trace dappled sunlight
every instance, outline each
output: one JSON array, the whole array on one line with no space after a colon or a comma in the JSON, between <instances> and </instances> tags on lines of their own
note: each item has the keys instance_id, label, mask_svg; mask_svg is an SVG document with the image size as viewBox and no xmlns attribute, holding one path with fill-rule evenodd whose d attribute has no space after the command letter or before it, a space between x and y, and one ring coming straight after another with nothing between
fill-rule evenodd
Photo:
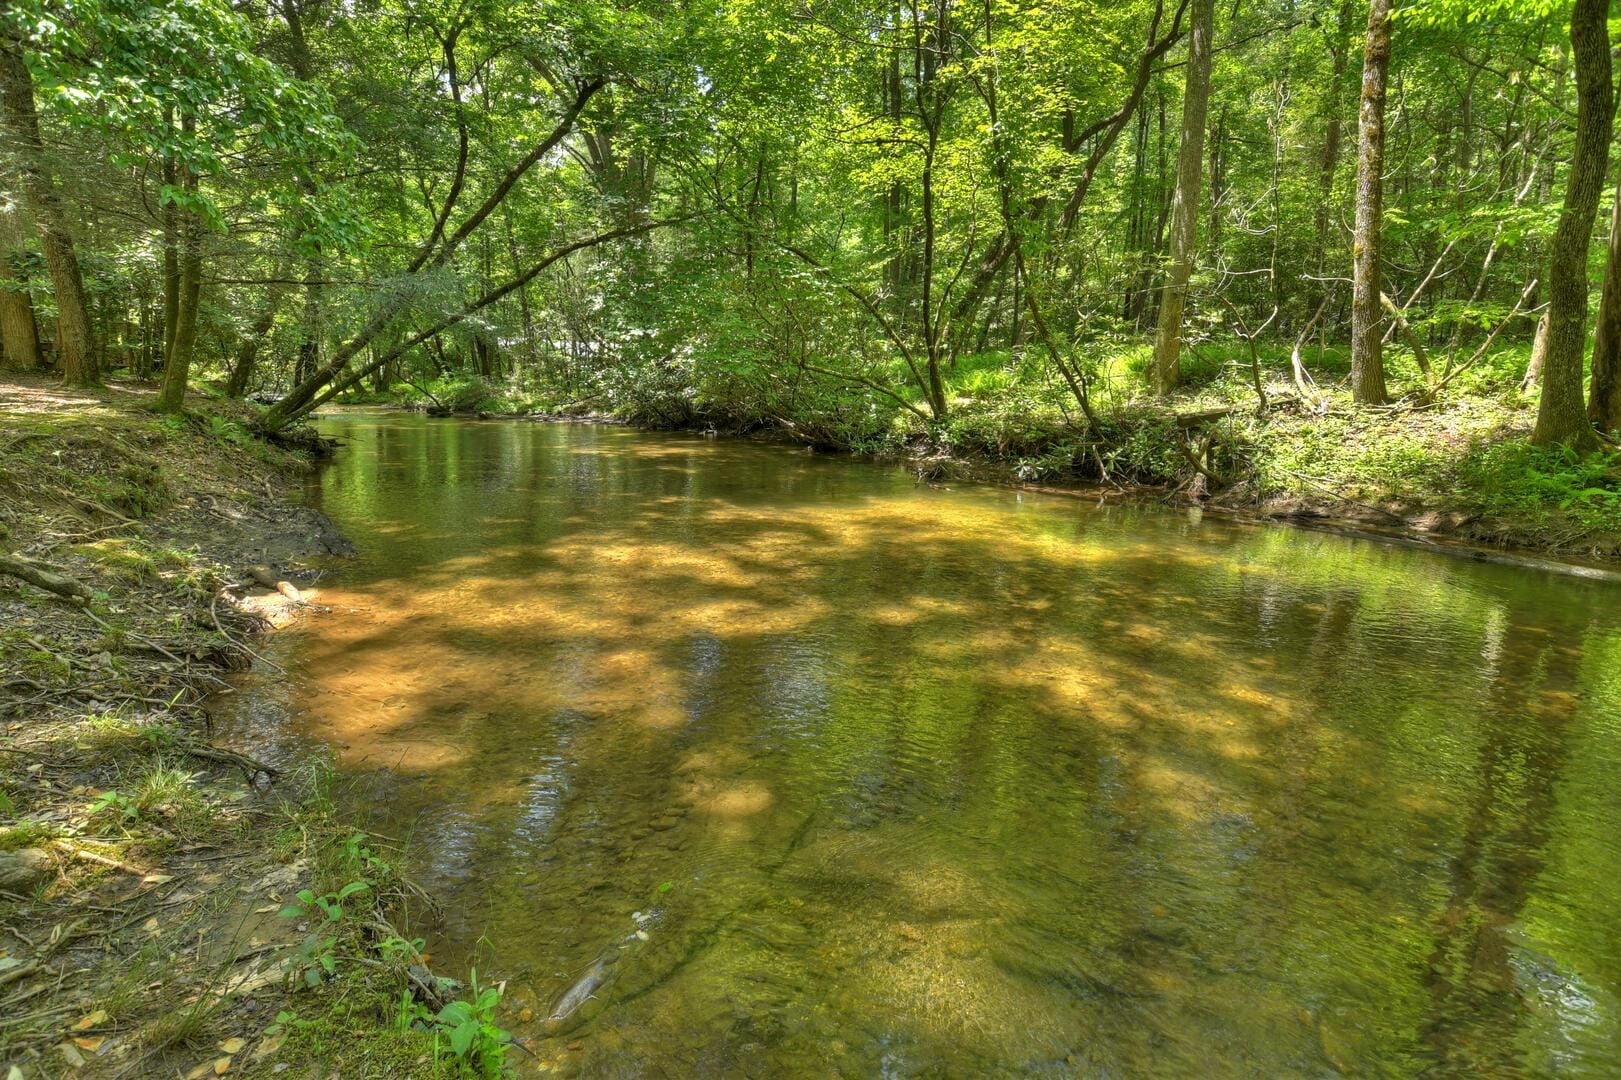
<instances>
[{"instance_id":1,"label":"dappled sunlight","mask_svg":"<svg viewBox=\"0 0 1621 1080\"><path fill-rule=\"evenodd\" d=\"M1317 1070L1326 1038L1341 1052L1405 1061L1424 1025L1464 1009L1464 996L1407 980L1436 948L1463 955L1469 933L1505 933L1479 912L1491 890L1462 892L1450 853L1530 835L1514 822L1554 741L1590 722L1591 694L1563 672L1583 663L1568 634L1615 613L1559 582L1527 586L1499 570L1306 534L1189 525L1184 518L969 487L947 492L918 486L904 473L825 461L778 448L545 425L456 429L396 418L365 418L405 436L344 457L324 481L326 506L362 548L358 564L322 583L334 614L295 642L307 680L290 690L299 734L331 744L344 766L372 776L382 831L422 837L449 914L434 951L464 958L482 936L497 943L497 963L540 1008L642 911L659 915L602 993L603 1018L584 1028L586 1068L613 1073L654 1046L697 1072L709 1045L731 1045L739 1015L794 1017L780 1043L862 1073L887 1053L897 1062L1084 1062L1130 1074L1149 1061L1199 1062L1211 1040L1252 1049L1263 1073ZM1335 1025L1295 1002L1339 1001ZM457 486L458 472L505 477L500 486ZM1621 971L1587 970L1584 977L1621 988Z\"/></svg>"}]
</instances>

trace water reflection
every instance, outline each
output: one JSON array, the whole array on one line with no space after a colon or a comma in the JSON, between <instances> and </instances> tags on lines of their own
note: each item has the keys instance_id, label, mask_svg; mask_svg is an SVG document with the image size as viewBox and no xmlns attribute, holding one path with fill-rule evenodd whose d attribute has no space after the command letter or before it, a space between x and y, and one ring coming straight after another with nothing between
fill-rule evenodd
<instances>
[{"instance_id":1,"label":"water reflection","mask_svg":"<svg viewBox=\"0 0 1621 1080\"><path fill-rule=\"evenodd\" d=\"M1609 1075L1621 1069L1621 925L1611 883L1621 879L1621 629L1615 588L1282 529L1239 529L1182 515L979 489L918 489L905 474L768 447L597 428L349 416L328 424L354 441L321 481L319 499L364 553L323 598L338 610L306 636L281 640L304 674L290 692L231 721L266 738L335 740L344 766L368 775L379 829L425 843L449 919L438 952L455 955L487 935L517 1004L544 1016L552 998L644 912L659 916L598 995L600 1012L566 1036L536 1043L544 1058L597 1075L814 1072L1123 1074L1534 1073Z\"/></svg>"}]
</instances>

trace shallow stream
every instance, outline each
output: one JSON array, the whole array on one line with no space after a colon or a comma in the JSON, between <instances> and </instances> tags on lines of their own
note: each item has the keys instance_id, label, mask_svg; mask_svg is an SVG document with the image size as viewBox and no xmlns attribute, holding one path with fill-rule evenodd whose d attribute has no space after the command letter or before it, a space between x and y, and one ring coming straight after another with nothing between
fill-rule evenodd
<instances>
[{"instance_id":1,"label":"shallow stream","mask_svg":"<svg viewBox=\"0 0 1621 1080\"><path fill-rule=\"evenodd\" d=\"M1621 587L1280 527L1244 527L1175 512L974 486L918 487L907 472L771 446L591 426L432 420L392 413L348 413L321 425L350 441L310 494L361 550L322 590L333 611L269 646L292 680L263 678L224 721L228 740L272 754L329 744L372 825L423 852L423 879L449 913L431 949L449 970L477 961L535 1020L516 1026L542 1059L586 1075L1515 1075L1621 1075ZM543 1030L558 997L610 949L619 955L563 1035Z\"/></svg>"}]
</instances>

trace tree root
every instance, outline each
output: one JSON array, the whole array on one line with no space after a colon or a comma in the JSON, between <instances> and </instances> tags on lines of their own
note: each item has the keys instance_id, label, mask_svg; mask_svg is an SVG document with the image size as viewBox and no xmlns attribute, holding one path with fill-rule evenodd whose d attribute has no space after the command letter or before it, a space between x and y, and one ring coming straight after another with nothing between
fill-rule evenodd
<instances>
[{"instance_id":1,"label":"tree root","mask_svg":"<svg viewBox=\"0 0 1621 1080\"><path fill-rule=\"evenodd\" d=\"M0 553L0 573L18 578L29 584L66 599L87 602L93 598L92 590L81 582L46 565L17 555Z\"/></svg>"}]
</instances>

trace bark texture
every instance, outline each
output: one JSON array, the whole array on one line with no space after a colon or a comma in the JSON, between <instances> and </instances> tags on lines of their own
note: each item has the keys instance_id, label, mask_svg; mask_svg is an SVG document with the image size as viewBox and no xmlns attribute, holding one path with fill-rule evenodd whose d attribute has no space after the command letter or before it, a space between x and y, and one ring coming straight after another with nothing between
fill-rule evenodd
<instances>
[{"instance_id":1,"label":"bark texture","mask_svg":"<svg viewBox=\"0 0 1621 1080\"><path fill-rule=\"evenodd\" d=\"M196 341L199 302L201 297L202 223L192 211L185 209L180 213L180 231L178 313L172 345L165 367L157 407L164 412L177 412L183 407ZM189 195L197 191L197 176L187 168L182 173L182 187ZM192 125L187 120L184 127L189 131Z\"/></svg>"},{"instance_id":2,"label":"bark texture","mask_svg":"<svg viewBox=\"0 0 1621 1080\"><path fill-rule=\"evenodd\" d=\"M1553 243L1550 263L1547 343L1542 372L1543 388L1532 442L1542 446L1563 444L1586 450L1597 444L1584 402L1584 357L1586 340L1588 279L1587 262L1593 228L1603 188L1613 124L1613 84L1607 27L1608 0L1576 0L1570 20L1578 103L1575 144L1563 207Z\"/></svg>"},{"instance_id":3,"label":"bark texture","mask_svg":"<svg viewBox=\"0 0 1621 1080\"><path fill-rule=\"evenodd\" d=\"M0 342L6 366L16 370L25 370L38 366L40 359L34 308L25 281L16 268L16 260L25 253L27 231L20 208L14 204L0 208Z\"/></svg>"},{"instance_id":4,"label":"bark texture","mask_svg":"<svg viewBox=\"0 0 1621 1080\"><path fill-rule=\"evenodd\" d=\"M38 230L58 310L56 353L64 380L71 385L94 385L99 379L86 295L71 233L48 170L33 94L33 82L19 43L8 35L0 36L0 107L5 119L5 132L17 169L24 199Z\"/></svg>"},{"instance_id":5,"label":"bark texture","mask_svg":"<svg viewBox=\"0 0 1621 1080\"><path fill-rule=\"evenodd\" d=\"M1382 359L1382 322L1380 248L1383 192L1384 118L1391 47L1392 0L1370 0L1359 117L1359 148L1353 252L1352 347L1351 383L1354 400L1366 404L1383 404L1387 398Z\"/></svg>"},{"instance_id":6,"label":"bark texture","mask_svg":"<svg viewBox=\"0 0 1621 1080\"><path fill-rule=\"evenodd\" d=\"M1602 296L1595 331L1591 371L1592 375L1588 405L1588 418L1597 428L1611 432L1621 430L1621 184L1618 184L1612 215Z\"/></svg>"},{"instance_id":7,"label":"bark texture","mask_svg":"<svg viewBox=\"0 0 1621 1080\"><path fill-rule=\"evenodd\" d=\"M1197 247L1197 230L1201 191L1204 141L1210 86L1214 0L1193 0L1188 63L1172 214L1170 261L1159 313L1153 366L1157 391L1167 393L1180 382L1179 362L1184 307Z\"/></svg>"}]
</instances>

